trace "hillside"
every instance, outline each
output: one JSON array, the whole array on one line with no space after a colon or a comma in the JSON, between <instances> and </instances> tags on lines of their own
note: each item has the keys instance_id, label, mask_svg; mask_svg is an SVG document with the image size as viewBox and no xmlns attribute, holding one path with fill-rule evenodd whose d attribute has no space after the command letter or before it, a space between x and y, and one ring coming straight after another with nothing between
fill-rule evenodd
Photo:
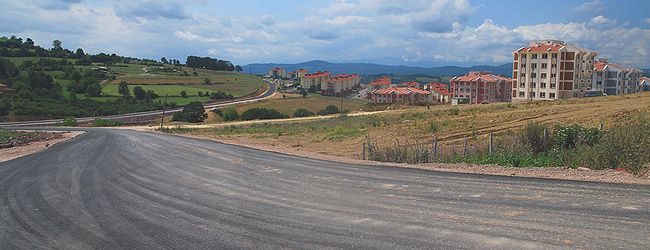
<instances>
[{"instance_id":1,"label":"hillside","mask_svg":"<svg viewBox=\"0 0 650 250\"><path fill-rule=\"evenodd\" d=\"M346 73L362 75L381 74L398 74L402 75L419 74L447 76L456 76L465 74L470 71L490 71L494 74L506 75L508 76L512 74L512 63L496 66L482 65L470 67L462 67L452 66L425 68L421 67L397 66L392 66L369 63L334 63L318 60L294 64L279 64L275 63L251 64L243 66L244 72L262 75L268 74L268 70L278 67L290 71L294 71L300 69L304 69L310 72L322 71L326 70L334 74Z\"/></svg>"}]
</instances>

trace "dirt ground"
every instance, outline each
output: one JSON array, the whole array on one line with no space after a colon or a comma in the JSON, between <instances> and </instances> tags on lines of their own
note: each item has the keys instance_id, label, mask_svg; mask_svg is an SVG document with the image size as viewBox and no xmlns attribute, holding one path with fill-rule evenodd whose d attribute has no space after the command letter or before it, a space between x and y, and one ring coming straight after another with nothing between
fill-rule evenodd
<instances>
[{"instance_id":1,"label":"dirt ground","mask_svg":"<svg viewBox=\"0 0 650 250\"><path fill-rule=\"evenodd\" d=\"M54 132L51 136L43 137L42 140L30 142L26 144L22 144L18 146L8 148L4 148L0 149L0 162L4 162L43 150L48 148L57 143L71 139L83 133L82 131L64 131L62 132Z\"/></svg>"}]
</instances>

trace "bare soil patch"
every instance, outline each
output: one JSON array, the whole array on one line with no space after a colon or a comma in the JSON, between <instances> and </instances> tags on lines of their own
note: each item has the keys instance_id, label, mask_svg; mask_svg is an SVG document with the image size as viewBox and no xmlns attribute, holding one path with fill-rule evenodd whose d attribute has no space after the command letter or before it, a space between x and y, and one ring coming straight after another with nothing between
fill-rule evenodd
<instances>
[{"instance_id":1,"label":"bare soil patch","mask_svg":"<svg viewBox=\"0 0 650 250\"><path fill-rule=\"evenodd\" d=\"M61 132L41 132L33 134L30 134L26 132L22 135L13 139L9 142L4 144L0 144L0 162L4 162L43 150L57 143L71 139L83 133L83 131L63 131Z\"/></svg>"}]
</instances>

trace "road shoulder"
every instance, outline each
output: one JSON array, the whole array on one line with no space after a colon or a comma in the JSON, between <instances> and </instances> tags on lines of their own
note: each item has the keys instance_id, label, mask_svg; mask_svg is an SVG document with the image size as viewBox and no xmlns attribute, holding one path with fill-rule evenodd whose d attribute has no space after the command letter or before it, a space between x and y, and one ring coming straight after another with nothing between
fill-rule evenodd
<instances>
[{"instance_id":1,"label":"road shoulder","mask_svg":"<svg viewBox=\"0 0 650 250\"><path fill-rule=\"evenodd\" d=\"M43 140L31 142L27 144L8 148L4 148L0 149L0 163L31 154L35 153L48 148L60 142L66 141L84 133L83 131L47 131L50 132L54 132L59 133L60 136L56 136L48 137Z\"/></svg>"}]
</instances>

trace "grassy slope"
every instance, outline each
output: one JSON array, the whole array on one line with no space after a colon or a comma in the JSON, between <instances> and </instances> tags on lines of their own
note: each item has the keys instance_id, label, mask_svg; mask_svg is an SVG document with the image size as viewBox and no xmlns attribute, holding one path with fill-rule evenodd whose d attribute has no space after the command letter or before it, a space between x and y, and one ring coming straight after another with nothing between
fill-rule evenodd
<instances>
[{"instance_id":1,"label":"grassy slope","mask_svg":"<svg viewBox=\"0 0 650 250\"><path fill-rule=\"evenodd\" d=\"M286 124L276 125L258 125L250 127L232 128L228 127L196 132L211 134L225 138L250 140L334 155L355 157L360 153L361 145L365 138L354 131L362 131L372 138L376 138L380 144L391 145L397 140L403 141L407 139L412 140L417 137L421 141L428 141L438 136L440 145L461 145L464 138L485 142L491 132L498 133L517 129L531 121L537 121L547 124L580 124L584 126L596 127L602 122L606 129L617 121L639 111L650 111L650 92L631 95L562 100L515 104L464 105L459 108L459 113L455 116L448 105L433 106L429 109L422 107L415 107L399 110L395 110L369 116ZM269 107L281 108L282 104L272 103ZM262 102L255 105L267 105Z\"/></svg>"},{"instance_id":2,"label":"grassy slope","mask_svg":"<svg viewBox=\"0 0 650 250\"><path fill-rule=\"evenodd\" d=\"M341 102L341 98L329 97L322 96L315 94L313 94L304 99L301 95L287 95L287 98L282 98L282 95L277 95L276 98L264 100L252 103L237 106L236 110L241 113L251 108L259 108L274 109L290 116L299 108L303 108L316 113L329 105L334 105L340 108ZM367 101L363 100L344 98L343 101L343 109L353 111L361 109Z\"/></svg>"}]
</instances>

